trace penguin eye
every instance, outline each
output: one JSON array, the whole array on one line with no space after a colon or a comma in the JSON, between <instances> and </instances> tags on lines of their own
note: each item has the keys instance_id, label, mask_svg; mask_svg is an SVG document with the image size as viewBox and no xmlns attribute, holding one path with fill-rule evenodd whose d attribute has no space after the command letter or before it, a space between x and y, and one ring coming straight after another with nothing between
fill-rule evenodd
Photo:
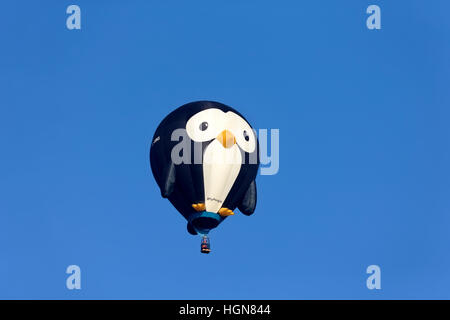
<instances>
[{"instance_id":1,"label":"penguin eye","mask_svg":"<svg viewBox=\"0 0 450 320\"><path fill-rule=\"evenodd\" d=\"M189 118L186 124L186 131L190 139L196 142L203 142L214 139L221 132L225 126L225 114L221 109L211 108L200 111ZM235 132L242 132L242 128L241 130ZM242 136L239 134L240 138Z\"/></svg>"},{"instance_id":2,"label":"penguin eye","mask_svg":"<svg viewBox=\"0 0 450 320\"><path fill-rule=\"evenodd\" d=\"M227 121L226 125L232 133L235 133L236 143L242 150L248 153L252 153L256 150L257 142L256 134L247 121L240 116L230 111L226 114L227 116Z\"/></svg>"},{"instance_id":3,"label":"penguin eye","mask_svg":"<svg viewBox=\"0 0 450 320\"><path fill-rule=\"evenodd\" d=\"M250 140L250 136L248 134L246 130L244 130L243 133L244 138L247 142L248 141Z\"/></svg>"},{"instance_id":4,"label":"penguin eye","mask_svg":"<svg viewBox=\"0 0 450 320\"><path fill-rule=\"evenodd\" d=\"M208 123L206 122L202 122L199 127L201 131L205 131L208 127Z\"/></svg>"}]
</instances>

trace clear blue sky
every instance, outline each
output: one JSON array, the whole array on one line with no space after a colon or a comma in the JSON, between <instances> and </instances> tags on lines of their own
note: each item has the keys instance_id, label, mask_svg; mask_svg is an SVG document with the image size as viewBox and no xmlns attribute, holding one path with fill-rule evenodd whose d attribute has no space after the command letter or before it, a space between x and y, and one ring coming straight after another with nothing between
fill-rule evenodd
<instances>
[{"instance_id":1,"label":"clear blue sky","mask_svg":"<svg viewBox=\"0 0 450 320\"><path fill-rule=\"evenodd\" d=\"M205 1L9 1L0 5L0 298L115 299L341 299L450 298L450 110L450 5L448 1ZM148 148L155 129L165 115L179 105L204 98L230 104L246 116L255 128L280 128L280 172L275 176L258 176L259 201L253 217L236 214L211 233L213 253L205 256L199 253L199 238L186 233L186 222L160 194L149 169ZM382 9L382 30L370 32L366 27L366 7L377 3ZM66 28L66 7L74 2L82 8L82 29L70 31ZM65 268L74 263L82 269L82 290L67 291ZM381 291L366 289L366 268L373 263L382 267Z\"/></svg>"}]
</instances>

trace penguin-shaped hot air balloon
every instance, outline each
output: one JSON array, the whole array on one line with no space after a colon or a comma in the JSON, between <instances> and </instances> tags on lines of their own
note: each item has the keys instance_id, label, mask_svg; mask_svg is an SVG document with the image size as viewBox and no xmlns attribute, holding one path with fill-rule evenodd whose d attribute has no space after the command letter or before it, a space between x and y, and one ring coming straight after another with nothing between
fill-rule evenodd
<instances>
[{"instance_id":1,"label":"penguin-shaped hot air balloon","mask_svg":"<svg viewBox=\"0 0 450 320\"><path fill-rule=\"evenodd\" d=\"M184 217L187 221L187 229L189 233L202 235L201 252L206 253L210 252L209 240L207 236L210 230L215 228L228 216L233 215L236 208L246 215L250 215L255 211L257 196L255 180L259 165L259 149L257 137L251 126L241 114L232 108L219 102L207 101L199 101L186 104L171 112L159 125L154 135L150 149L150 161L152 172L164 198L168 198L173 205Z\"/></svg>"}]
</instances>

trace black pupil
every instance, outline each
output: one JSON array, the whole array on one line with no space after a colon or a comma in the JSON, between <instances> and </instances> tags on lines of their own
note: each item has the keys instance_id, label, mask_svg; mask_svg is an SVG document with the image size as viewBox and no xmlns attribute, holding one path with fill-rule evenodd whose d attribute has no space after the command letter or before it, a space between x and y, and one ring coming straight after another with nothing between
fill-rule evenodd
<instances>
[{"instance_id":1,"label":"black pupil","mask_svg":"<svg viewBox=\"0 0 450 320\"><path fill-rule=\"evenodd\" d=\"M246 141L250 141L248 140L250 139L248 134L244 129L243 136L244 134L244 138Z\"/></svg>"},{"instance_id":2,"label":"black pupil","mask_svg":"<svg viewBox=\"0 0 450 320\"><path fill-rule=\"evenodd\" d=\"M205 131L207 129L208 125L208 123L206 122L202 122L200 125L200 129L201 131Z\"/></svg>"}]
</instances>

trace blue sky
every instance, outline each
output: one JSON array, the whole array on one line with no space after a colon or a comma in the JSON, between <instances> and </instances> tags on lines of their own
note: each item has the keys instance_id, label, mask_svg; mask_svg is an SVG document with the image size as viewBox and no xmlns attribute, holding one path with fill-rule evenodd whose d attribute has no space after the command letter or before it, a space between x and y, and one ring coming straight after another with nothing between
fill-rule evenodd
<instances>
[{"instance_id":1,"label":"blue sky","mask_svg":"<svg viewBox=\"0 0 450 320\"><path fill-rule=\"evenodd\" d=\"M450 132L448 121L450 114L450 30L448 1L163 1L9 1L0 7L0 175L0 298L45 299L450 299L450 169ZM236 214L211 233L213 253L205 256L199 253L199 238L186 233L185 221L159 193L148 163L149 142L162 117L181 104L200 99L216 100L231 105L245 115L255 128L278 128L280 132L280 169L278 175L257 177L259 195L256 213L250 217ZM366 7L372 3L381 6L382 30L371 31L366 28ZM65 286L67 265L80 265L82 273L82 289L69 291ZM82 30L66 29L66 7L72 3L81 6ZM381 290L366 289L366 267L372 264L381 266Z\"/></svg>"}]
</instances>

